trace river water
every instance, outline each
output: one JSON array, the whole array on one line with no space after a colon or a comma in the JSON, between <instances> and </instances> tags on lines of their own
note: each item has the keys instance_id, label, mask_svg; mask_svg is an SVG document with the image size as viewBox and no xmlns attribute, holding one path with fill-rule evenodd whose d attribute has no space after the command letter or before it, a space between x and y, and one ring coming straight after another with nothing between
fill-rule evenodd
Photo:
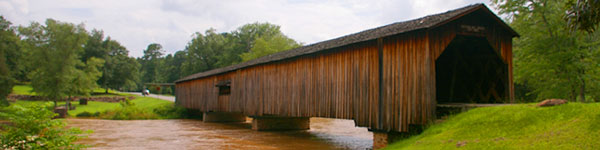
<instances>
[{"instance_id":1,"label":"river water","mask_svg":"<svg viewBox=\"0 0 600 150\"><path fill-rule=\"evenodd\" d=\"M89 149L202 149L264 149L268 150L273 149L308 149L312 150L323 149L367 149L372 147L372 134L365 128L354 127L353 120L348 120L321 118L310 118L310 130L300 131L255 131L251 129L250 119L244 123L207 123L197 120L178 119L176 120L128 120L124 121L112 120L82 119L68 119L67 121L71 127L78 127L84 130L93 130L93 133L86 138L77 142L93 146Z\"/></svg>"}]
</instances>

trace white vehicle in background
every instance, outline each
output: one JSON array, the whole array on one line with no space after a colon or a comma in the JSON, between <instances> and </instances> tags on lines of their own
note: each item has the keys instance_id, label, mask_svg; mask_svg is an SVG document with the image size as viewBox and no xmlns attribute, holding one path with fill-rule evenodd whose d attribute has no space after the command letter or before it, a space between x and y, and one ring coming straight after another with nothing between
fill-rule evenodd
<instances>
[{"instance_id":1,"label":"white vehicle in background","mask_svg":"<svg viewBox=\"0 0 600 150\"><path fill-rule=\"evenodd\" d=\"M142 91L142 95L145 96L150 94L150 91L148 89L145 89Z\"/></svg>"}]
</instances>

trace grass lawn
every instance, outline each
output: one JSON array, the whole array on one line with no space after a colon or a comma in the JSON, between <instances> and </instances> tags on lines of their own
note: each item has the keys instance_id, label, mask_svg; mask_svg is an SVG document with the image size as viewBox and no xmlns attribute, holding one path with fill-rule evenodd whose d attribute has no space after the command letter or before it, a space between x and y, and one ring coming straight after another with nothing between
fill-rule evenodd
<instances>
[{"instance_id":1,"label":"grass lawn","mask_svg":"<svg viewBox=\"0 0 600 150\"><path fill-rule=\"evenodd\" d=\"M33 93L33 88L29 85L15 85L13 88L12 94L27 95L37 95L34 91ZM129 96L128 94L120 93L111 89L109 89L109 93L107 94L105 94L105 89L101 88L97 88L95 89L91 92L95 94L91 96Z\"/></svg>"},{"instance_id":2,"label":"grass lawn","mask_svg":"<svg viewBox=\"0 0 600 150\"><path fill-rule=\"evenodd\" d=\"M103 112L108 110L112 110L120 107L119 103L100 102L92 101L88 101L88 105L81 105L77 102L71 102L77 109L69 111L69 116L74 116L82 112L91 112L89 113ZM169 105L173 105L173 102L168 101L149 97L136 97L136 99L132 100L136 107L143 109L150 110L161 107ZM53 106L53 102L49 101L22 101L18 100L13 104L23 105L21 106L39 105L47 103ZM58 105L64 105L66 102L59 102Z\"/></svg>"},{"instance_id":3,"label":"grass lawn","mask_svg":"<svg viewBox=\"0 0 600 150\"><path fill-rule=\"evenodd\" d=\"M74 116L80 113L85 111L90 113L103 112L108 110L112 110L120 107L120 103L113 103L92 101L88 101L88 105L79 105L79 102L76 101L71 103L76 106L76 110L70 110L69 113L70 116ZM136 98L132 100L136 107L143 109L150 110L164 106L173 105L173 102L168 101L149 97L135 96ZM35 95L35 93L30 91L32 90L31 85L17 85L13 87L13 94L28 95ZM25 106L47 104L53 105L53 101L25 101L17 100L14 104ZM109 90L109 94L105 94L95 95L96 96L134 96L129 94L121 93L111 90ZM104 93L105 90L99 88L94 90L94 93ZM58 105L64 105L66 102L59 102Z\"/></svg>"},{"instance_id":4,"label":"grass lawn","mask_svg":"<svg viewBox=\"0 0 600 150\"><path fill-rule=\"evenodd\" d=\"M509 106L491 107L474 109L451 117L443 123L432 125L421 134L389 145L386 149L504 149L600 149L600 103L592 103L588 104L576 103L568 103L568 104L552 107L537 107L533 104L524 104Z\"/></svg>"},{"instance_id":5,"label":"grass lawn","mask_svg":"<svg viewBox=\"0 0 600 150\"><path fill-rule=\"evenodd\" d=\"M31 86L29 85L15 85L13 88L13 89L12 93L14 94L25 95L36 95L36 93L31 90L33 90Z\"/></svg>"}]
</instances>

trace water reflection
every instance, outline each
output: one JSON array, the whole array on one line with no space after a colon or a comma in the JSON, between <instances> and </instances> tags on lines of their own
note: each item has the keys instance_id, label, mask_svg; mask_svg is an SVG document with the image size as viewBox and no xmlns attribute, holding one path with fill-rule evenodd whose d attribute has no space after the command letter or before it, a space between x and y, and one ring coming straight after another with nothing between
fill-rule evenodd
<instances>
[{"instance_id":1,"label":"water reflection","mask_svg":"<svg viewBox=\"0 0 600 150\"><path fill-rule=\"evenodd\" d=\"M106 120L84 119L68 119L69 125L86 129L90 129L95 131L87 138L78 142L94 146L90 149L362 149L371 148L372 144L372 134L365 128L355 128L352 120L329 119L323 118L311 118L311 129L304 131L283 131L272 132L251 130L250 120L245 123L206 123L196 120L134 120L126 121Z\"/></svg>"}]
</instances>

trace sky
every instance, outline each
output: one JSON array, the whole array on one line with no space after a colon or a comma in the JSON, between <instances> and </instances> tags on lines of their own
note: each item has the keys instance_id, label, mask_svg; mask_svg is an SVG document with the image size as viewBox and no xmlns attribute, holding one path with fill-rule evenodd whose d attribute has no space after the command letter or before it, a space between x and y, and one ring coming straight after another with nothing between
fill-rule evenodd
<instances>
[{"instance_id":1,"label":"sky","mask_svg":"<svg viewBox=\"0 0 600 150\"><path fill-rule=\"evenodd\" d=\"M281 26L282 33L306 45L330 39L397 22L405 21L458 8L475 3L484 3L495 12L488 0L343 0L243 0L0 0L0 14L15 25L27 26L33 21L43 23L48 18L78 24L83 23L88 31L95 29L103 30L105 35L117 40L130 51L129 55L135 57L141 57L145 48L152 43L160 43L168 55L185 48L186 44L192 39L192 35L197 32L203 33L208 29L213 28L220 32L230 32L247 23L262 22L267 22Z\"/></svg>"}]
</instances>

